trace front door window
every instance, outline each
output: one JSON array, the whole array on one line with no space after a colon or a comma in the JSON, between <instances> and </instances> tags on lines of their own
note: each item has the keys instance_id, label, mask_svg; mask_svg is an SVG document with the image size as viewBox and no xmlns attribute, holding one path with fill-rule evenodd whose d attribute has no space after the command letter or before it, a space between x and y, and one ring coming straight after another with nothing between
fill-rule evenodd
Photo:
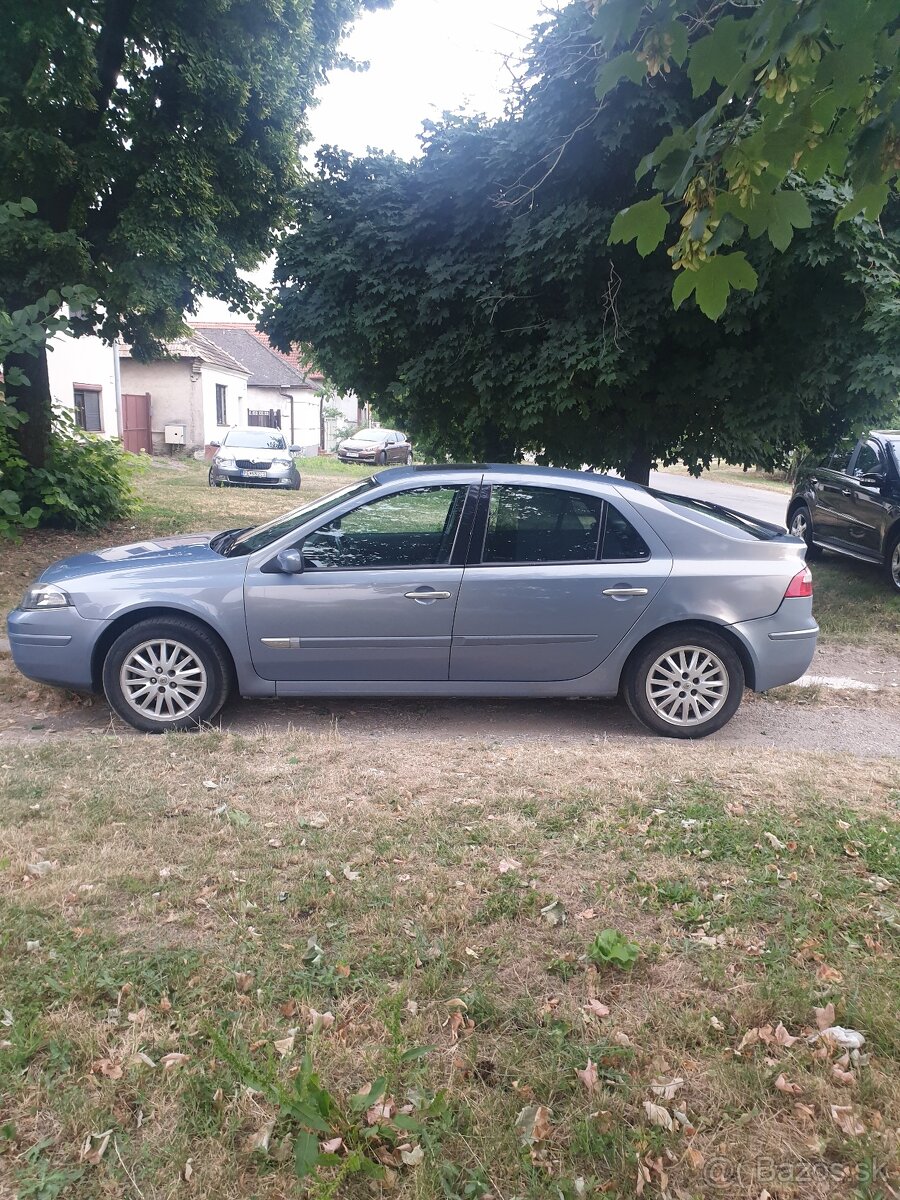
<instances>
[{"instance_id":1,"label":"front door window","mask_svg":"<svg viewBox=\"0 0 900 1200\"><path fill-rule=\"evenodd\" d=\"M315 570L392 568L438 566L450 563L467 490L466 486L439 486L411 490L391 495L362 506L331 521L306 537L301 546L306 568Z\"/></svg>"}]
</instances>

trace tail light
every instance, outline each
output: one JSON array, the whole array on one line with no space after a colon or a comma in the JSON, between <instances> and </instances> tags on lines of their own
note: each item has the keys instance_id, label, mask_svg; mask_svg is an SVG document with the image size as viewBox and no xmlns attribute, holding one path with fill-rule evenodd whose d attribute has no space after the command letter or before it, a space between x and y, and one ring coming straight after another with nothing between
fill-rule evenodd
<instances>
[{"instance_id":1,"label":"tail light","mask_svg":"<svg viewBox=\"0 0 900 1200\"><path fill-rule=\"evenodd\" d=\"M783 598L800 598L811 597L813 594L812 574L808 565L791 579Z\"/></svg>"}]
</instances>

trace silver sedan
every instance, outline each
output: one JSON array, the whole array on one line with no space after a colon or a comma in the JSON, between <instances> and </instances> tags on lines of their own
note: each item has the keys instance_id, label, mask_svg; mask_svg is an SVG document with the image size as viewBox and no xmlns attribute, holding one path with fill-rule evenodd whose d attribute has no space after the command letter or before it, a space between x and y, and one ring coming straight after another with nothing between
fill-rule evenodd
<instances>
[{"instance_id":1,"label":"silver sedan","mask_svg":"<svg viewBox=\"0 0 900 1200\"><path fill-rule=\"evenodd\" d=\"M195 728L214 718L232 692L247 696L411 696L449 697L623 696L635 717L650 730L665 737L700 737L721 728L737 711L745 687L760 691L795 681L811 664L818 630L812 615L812 585L803 542L781 529L725 508L591 474L520 466L400 467L383 471L259 527L169 538L78 555L47 568L8 619L11 650L19 670L34 679L68 688L102 690L117 713L138 729L154 732Z\"/></svg>"}]
</instances>

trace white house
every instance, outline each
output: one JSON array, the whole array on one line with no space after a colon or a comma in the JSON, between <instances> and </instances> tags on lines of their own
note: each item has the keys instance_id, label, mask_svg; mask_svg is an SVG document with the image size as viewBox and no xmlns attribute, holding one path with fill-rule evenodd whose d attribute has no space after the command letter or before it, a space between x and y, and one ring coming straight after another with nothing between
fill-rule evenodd
<instances>
[{"instance_id":1,"label":"white house","mask_svg":"<svg viewBox=\"0 0 900 1200\"><path fill-rule=\"evenodd\" d=\"M123 425L146 427L149 445L141 447L155 453L174 452L175 446L190 451L207 447L213 440L220 440L230 426L245 423L249 370L198 332L190 336L165 343L169 358L144 361L134 358L128 346L120 349L120 365Z\"/></svg>"},{"instance_id":2,"label":"white house","mask_svg":"<svg viewBox=\"0 0 900 1200\"><path fill-rule=\"evenodd\" d=\"M48 370L51 396L55 406L70 410L80 428L110 438L118 438L121 434L117 399L116 348L94 336L73 337L65 333L57 333L48 345Z\"/></svg>"}]
</instances>

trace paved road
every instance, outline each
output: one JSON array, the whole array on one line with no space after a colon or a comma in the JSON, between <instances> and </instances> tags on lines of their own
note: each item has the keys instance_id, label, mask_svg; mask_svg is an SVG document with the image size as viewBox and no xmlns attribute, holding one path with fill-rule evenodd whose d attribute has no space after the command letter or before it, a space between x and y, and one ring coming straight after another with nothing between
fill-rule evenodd
<instances>
[{"instance_id":1,"label":"paved road","mask_svg":"<svg viewBox=\"0 0 900 1200\"><path fill-rule=\"evenodd\" d=\"M673 493L697 498L720 504L769 522L784 525L788 494L747 485L735 485L662 472L651 472L651 487Z\"/></svg>"}]
</instances>

